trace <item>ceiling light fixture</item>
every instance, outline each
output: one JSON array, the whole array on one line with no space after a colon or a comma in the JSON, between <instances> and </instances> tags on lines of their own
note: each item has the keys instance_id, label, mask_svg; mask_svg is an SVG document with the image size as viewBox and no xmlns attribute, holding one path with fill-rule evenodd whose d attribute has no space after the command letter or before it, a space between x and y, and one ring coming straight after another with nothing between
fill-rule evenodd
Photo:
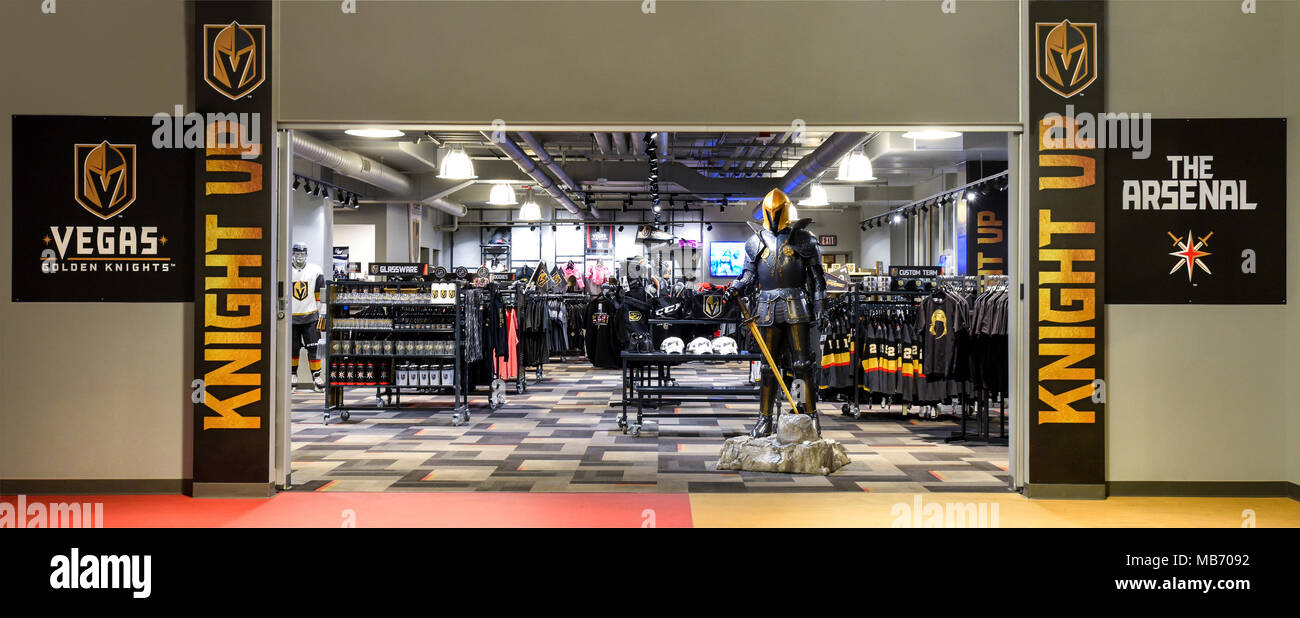
<instances>
[{"instance_id":1,"label":"ceiling light fixture","mask_svg":"<svg viewBox=\"0 0 1300 618\"><path fill-rule=\"evenodd\" d=\"M976 199L977 195L974 191L968 191L965 196L967 201L973 201Z\"/></svg>"},{"instance_id":2,"label":"ceiling light fixture","mask_svg":"<svg viewBox=\"0 0 1300 618\"><path fill-rule=\"evenodd\" d=\"M346 134L351 136L371 138L392 138L401 137L405 135L403 131L394 129L381 129L372 128L368 129L351 129L345 130Z\"/></svg>"},{"instance_id":3,"label":"ceiling light fixture","mask_svg":"<svg viewBox=\"0 0 1300 618\"><path fill-rule=\"evenodd\" d=\"M809 206L813 207L828 206L829 204L826 189L819 183L813 183L810 188L810 193L808 197L798 202L798 206Z\"/></svg>"},{"instance_id":4,"label":"ceiling light fixture","mask_svg":"<svg viewBox=\"0 0 1300 618\"><path fill-rule=\"evenodd\" d=\"M478 178L475 174L472 162L463 149L456 147L445 155L440 165L438 177L446 179L465 180Z\"/></svg>"},{"instance_id":5,"label":"ceiling light fixture","mask_svg":"<svg viewBox=\"0 0 1300 618\"><path fill-rule=\"evenodd\" d=\"M301 178L295 174L292 185L292 189L296 191L300 187L301 183Z\"/></svg>"},{"instance_id":6,"label":"ceiling light fixture","mask_svg":"<svg viewBox=\"0 0 1300 618\"><path fill-rule=\"evenodd\" d=\"M902 219L901 213L900 215L896 213L893 218L893 222L896 224L901 223Z\"/></svg>"},{"instance_id":7,"label":"ceiling light fixture","mask_svg":"<svg viewBox=\"0 0 1300 618\"><path fill-rule=\"evenodd\" d=\"M863 151L855 150L840 161L837 179L846 182L859 182L876 180L873 171L871 161Z\"/></svg>"},{"instance_id":8,"label":"ceiling light fixture","mask_svg":"<svg viewBox=\"0 0 1300 618\"><path fill-rule=\"evenodd\" d=\"M513 188L509 183L495 183L492 187L488 203L492 205L500 205L504 206L518 204L517 197Z\"/></svg>"},{"instance_id":9,"label":"ceiling light fixture","mask_svg":"<svg viewBox=\"0 0 1300 618\"><path fill-rule=\"evenodd\" d=\"M909 131L904 133L902 137L916 140L932 140L949 139L962 136L960 132L930 129L932 130L927 130Z\"/></svg>"},{"instance_id":10,"label":"ceiling light fixture","mask_svg":"<svg viewBox=\"0 0 1300 618\"><path fill-rule=\"evenodd\" d=\"M528 186L525 201L521 207L518 216L521 221L537 221L541 219L541 215L540 206L534 201L532 188Z\"/></svg>"},{"instance_id":11,"label":"ceiling light fixture","mask_svg":"<svg viewBox=\"0 0 1300 618\"><path fill-rule=\"evenodd\" d=\"M623 232L625 228L624 227L623 225L619 225L617 229L618 232Z\"/></svg>"}]
</instances>

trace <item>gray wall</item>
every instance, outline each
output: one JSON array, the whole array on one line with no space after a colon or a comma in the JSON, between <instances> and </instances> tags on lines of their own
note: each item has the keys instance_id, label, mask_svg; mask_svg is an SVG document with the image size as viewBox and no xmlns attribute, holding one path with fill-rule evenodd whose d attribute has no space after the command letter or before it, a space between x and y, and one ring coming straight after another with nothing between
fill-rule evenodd
<instances>
[{"instance_id":1,"label":"gray wall","mask_svg":"<svg viewBox=\"0 0 1300 618\"><path fill-rule=\"evenodd\" d=\"M811 123L1017 122L1017 5L1013 1L960 2L958 15L943 15L938 2L732 1L658 2L656 14L642 14L639 2L415 2L364 0L354 15L342 15L337 0L284 2L282 6L281 121L405 121L489 123L497 117L509 122L758 123L788 125L796 118ZM348 85L347 96L339 96L338 84Z\"/></svg>"},{"instance_id":2,"label":"gray wall","mask_svg":"<svg viewBox=\"0 0 1300 618\"><path fill-rule=\"evenodd\" d=\"M0 43L0 71L6 83L0 105L0 227L0 350L0 479L181 479L189 476L190 410L187 385L192 373L192 304L85 304L11 303L12 166L11 114L151 115L187 101L188 63L184 4L167 0L104 2L92 0L61 0L56 15L42 15L38 2L0 2L0 18L5 34Z\"/></svg>"},{"instance_id":3,"label":"gray wall","mask_svg":"<svg viewBox=\"0 0 1300 618\"><path fill-rule=\"evenodd\" d=\"M1300 294L1300 125L1300 102L1296 58L1300 56L1300 3L1259 2L1257 15L1242 15L1239 2L1135 2L1111 2L1109 16L1108 111L1150 112L1156 117L1289 117L1288 190L1289 306L1109 306L1108 311L1108 477L1113 481L1295 480L1300 477L1296 459L1300 446L1300 393L1297 386L1300 369Z\"/></svg>"}]
</instances>

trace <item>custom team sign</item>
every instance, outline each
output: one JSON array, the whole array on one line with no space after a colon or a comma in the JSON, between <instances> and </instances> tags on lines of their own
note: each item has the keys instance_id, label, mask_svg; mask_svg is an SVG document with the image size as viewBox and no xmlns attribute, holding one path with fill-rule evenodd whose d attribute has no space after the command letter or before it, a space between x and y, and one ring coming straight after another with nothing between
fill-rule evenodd
<instances>
[{"instance_id":1,"label":"custom team sign","mask_svg":"<svg viewBox=\"0 0 1300 618\"><path fill-rule=\"evenodd\" d=\"M147 117L13 116L13 140L12 301L17 302L180 302L192 300L192 213L189 208L191 176L189 153L183 150L154 149L150 141L155 127Z\"/></svg>"},{"instance_id":2,"label":"custom team sign","mask_svg":"<svg viewBox=\"0 0 1300 618\"><path fill-rule=\"evenodd\" d=\"M1167 119L1153 121L1151 156L1146 159L1112 156L1107 171L1107 295L1110 303L1157 304L1177 303L1234 304L1277 304L1286 302L1286 119Z\"/></svg>"},{"instance_id":3,"label":"custom team sign","mask_svg":"<svg viewBox=\"0 0 1300 618\"><path fill-rule=\"evenodd\" d=\"M193 153L195 169L194 211L196 236L195 319L193 479L196 493L225 484L267 484L270 479L271 350L273 298L272 218L274 210L271 169L272 107L270 31L271 2L200 1L195 3L195 100L197 111L208 119L204 127L205 147Z\"/></svg>"},{"instance_id":4,"label":"custom team sign","mask_svg":"<svg viewBox=\"0 0 1300 618\"><path fill-rule=\"evenodd\" d=\"M1029 485L1088 486L1079 492L1101 495L1105 481L1104 379L1105 303L1105 156L1092 139L1080 139L1082 120L1104 111L1105 61L1105 3L1098 1L1058 1L1032 0L1029 4L1029 66L1028 91L1031 134L1029 160L1029 278L1025 300L1029 308Z\"/></svg>"}]
</instances>

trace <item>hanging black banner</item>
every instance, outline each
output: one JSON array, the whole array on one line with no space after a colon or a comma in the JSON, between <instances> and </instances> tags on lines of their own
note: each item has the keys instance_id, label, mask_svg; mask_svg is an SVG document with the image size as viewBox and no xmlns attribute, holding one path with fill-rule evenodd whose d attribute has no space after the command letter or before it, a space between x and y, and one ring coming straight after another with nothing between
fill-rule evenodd
<instances>
[{"instance_id":1,"label":"hanging black banner","mask_svg":"<svg viewBox=\"0 0 1300 618\"><path fill-rule=\"evenodd\" d=\"M1029 482L1032 496L1034 485L1081 485L1089 488L1072 493L1104 493L1105 471L1104 391L1095 381L1104 378L1104 252L1105 156L1094 141L1080 138L1081 115L1100 113L1104 106L1105 32L1105 4L1100 1L1059 1L1033 0L1029 3L1028 84L1030 136L1029 175L1029 281L1025 293L1029 311Z\"/></svg>"},{"instance_id":2,"label":"hanging black banner","mask_svg":"<svg viewBox=\"0 0 1300 618\"><path fill-rule=\"evenodd\" d=\"M203 395L194 408L193 480L195 494L229 491L227 484L270 484L270 373L273 299L272 292L272 150L271 2L200 1L195 3L195 105L205 119L205 147L197 152L195 183L196 264L195 293L195 349L196 395Z\"/></svg>"},{"instance_id":3,"label":"hanging black banner","mask_svg":"<svg viewBox=\"0 0 1300 618\"><path fill-rule=\"evenodd\" d=\"M974 200L967 200L966 231L966 255L967 275L1007 275L1008 248L1006 235L1007 227L1008 193L994 188L990 190L981 191Z\"/></svg>"},{"instance_id":4,"label":"hanging black banner","mask_svg":"<svg viewBox=\"0 0 1300 618\"><path fill-rule=\"evenodd\" d=\"M150 117L13 116L12 301L17 302L185 302L193 299L192 214L188 207L191 185L191 153L182 149L154 148L151 137L155 130Z\"/></svg>"},{"instance_id":5,"label":"hanging black banner","mask_svg":"<svg viewBox=\"0 0 1300 618\"><path fill-rule=\"evenodd\" d=\"M1286 119L1164 119L1152 121L1150 154L1145 160L1116 155L1107 167L1107 298L1110 303L1155 304L1277 304L1286 302Z\"/></svg>"}]
</instances>

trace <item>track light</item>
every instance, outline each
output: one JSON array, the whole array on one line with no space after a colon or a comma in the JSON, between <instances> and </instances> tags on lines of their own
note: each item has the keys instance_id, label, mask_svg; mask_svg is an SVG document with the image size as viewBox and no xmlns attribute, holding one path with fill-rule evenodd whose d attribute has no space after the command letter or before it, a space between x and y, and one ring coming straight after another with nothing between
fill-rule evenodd
<instances>
[{"instance_id":1,"label":"track light","mask_svg":"<svg viewBox=\"0 0 1300 618\"><path fill-rule=\"evenodd\" d=\"M968 191L965 196L967 201L973 201L975 200L977 196L975 192L973 191Z\"/></svg>"},{"instance_id":2,"label":"track light","mask_svg":"<svg viewBox=\"0 0 1300 618\"><path fill-rule=\"evenodd\" d=\"M901 223L903 217L899 214L895 214L893 218L893 222L896 224Z\"/></svg>"},{"instance_id":3,"label":"track light","mask_svg":"<svg viewBox=\"0 0 1300 618\"><path fill-rule=\"evenodd\" d=\"M536 231L536 226L534 225L530 225L529 228L530 231Z\"/></svg>"},{"instance_id":4,"label":"track light","mask_svg":"<svg viewBox=\"0 0 1300 618\"><path fill-rule=\"evenodd\" d=\"M653 212L658 213L662 210L661 209L660 205L656 204L652 206L652 208Z\"/></svg>"},{"instance_id":5,"label":"track light","mask_svg":"<svg viewBox=\"0 0 1300 618\"><path fill-rule=\"evenodd\" d=\"M557 230L557 225L553 224L551 226L551 230L554 232L558 231Z\"/></svg>"},{"instance_id":6,"label":"track light","mask_svg":"<svg viewBox=\"0 0 1300 618\"><path fill-rule=\"evenodd\" d=\"M708 231L712 231L713 227L711 223L706 226L706 230Z\"/></svg>"},{"instance_id":7,"label":"track light","mask_svg":"<svg viewBox=\"0 0 1300 618\"><path fill-rule=\"evenodd\" d=\"M298 189L301 183L301 178L295 175L292 185L292 189L295 191Z\"/></svg>"},{"instance_id":8,"label":"track light","mask_svg":"<svg viewBox=\"0 0 1300 618\"><path fill-rule=\"evenodd\" d=\"M617 229L618 232L623 232L625 228L624 227L623 225L619 225Z\"/></svg>"}]
</instances>

